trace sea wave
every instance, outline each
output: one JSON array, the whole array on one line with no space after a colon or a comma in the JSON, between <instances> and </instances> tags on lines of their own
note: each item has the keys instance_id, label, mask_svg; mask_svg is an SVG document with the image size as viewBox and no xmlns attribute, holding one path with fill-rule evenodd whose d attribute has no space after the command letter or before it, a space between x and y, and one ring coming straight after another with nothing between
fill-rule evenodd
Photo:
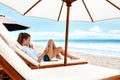
<instances>
[{"instance_id":1,"label":"sea wave","mask_svg":"<svg viewBox=\"0 0 120 80\"><path fill-rule=\"evenodd\" d=\"M89 40L91 41L87 40L83 41L84 40L80 41L82 40L71 40L70 42L69 40L68 49L69 51L84 52L84 53L97 54L101 55L116 56L120 56L120 40ZM37 44L35 45L40 45L44 47L46 47L47 43L47 40L41 40L43 41L37 40L39 41L33 41L33 43ZM64 49L64 40L55 40L56 45L58 46L62 46Z\"/></svg>"}]
</instances>

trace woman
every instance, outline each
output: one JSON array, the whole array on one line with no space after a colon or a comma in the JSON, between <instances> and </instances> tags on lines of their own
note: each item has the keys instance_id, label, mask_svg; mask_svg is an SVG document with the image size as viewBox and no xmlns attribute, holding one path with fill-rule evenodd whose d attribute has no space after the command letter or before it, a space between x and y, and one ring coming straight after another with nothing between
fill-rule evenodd
<instances>
[{"instance_id":1,"label":"woman","mask_svg":"<svg viewBox=\"0 0 120 80\"><path fill-rule=\"evenodd\" d=\"M32 44L30 44L31 36L27 33L20 33L17 40L23 47L23 51L35 60L39 61L37 62L44 61L49 61L53 59L55 57L59 59L61 59L60 55L59 54L60 52L63 56L64 54L64 49L63 51L62 47L56 47L56 46L53 40L51 38L48 42L48 45L46 49L42 52L37 53L34 49ZM71 59L79 59L73 56L68 54L67 56Z\"/></svg>"}]
</instances>

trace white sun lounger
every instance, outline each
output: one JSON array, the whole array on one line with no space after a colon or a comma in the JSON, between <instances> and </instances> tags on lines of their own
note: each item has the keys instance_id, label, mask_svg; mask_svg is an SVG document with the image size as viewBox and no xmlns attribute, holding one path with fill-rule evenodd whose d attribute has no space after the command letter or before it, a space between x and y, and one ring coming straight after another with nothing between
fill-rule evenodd
<instances>
[{"instance_id":1,"label":"white sun lounger","mask_svg":"<svg viewBox=\"0 0 120 80\"><path fill-rule=\"evenodd\" d=\"M8 46L14 50L26 63L32 68L42 68L51 67L64 66L64 60L53 61L49 62L40 62L40 63L36 61L23 52L22 49L23 47L16 41L14 39L10 34L8 30L6 28L1 22L0 25L0 33L1 39L2 39L6 42ZM68 60L67 62L68 64L67 65L83 64L89 63L87 61L87 60L81 58L78 60Z\"/></svg>"},{"instance_id":2,"label":"white sun lounger","mask_svg":"<svg viewBox=\"0 0 120 80\"><path fill-rule=\"evenodd\" d=\"M111 79L114 80L119 80L120 78L120 74L119 70L107 68L93 65L87 64L80 65L68 66L52 68L40 69L32 69L27 66L29 65L26 65L24 61L6 44L1 41L0 42L0 59L1 67L2 65L4 69L9 75L13 80L100 80L110 77L118 75L119 76L115 79ZM108 80L107 78L106 80Z\"/></svg>"}]
</instances>

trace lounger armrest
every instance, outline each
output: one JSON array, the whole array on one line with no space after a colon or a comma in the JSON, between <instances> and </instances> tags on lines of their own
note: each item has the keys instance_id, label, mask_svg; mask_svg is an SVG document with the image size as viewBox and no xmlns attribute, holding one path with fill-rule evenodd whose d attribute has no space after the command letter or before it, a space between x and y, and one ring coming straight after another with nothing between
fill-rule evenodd
<instances>
[{"instance_id":1,"label":"lounger armrest","mask_svg":"<svg viewBox=\"0 0 120 80\"><path fill-rule=\"evenodd\" d=\"M1 61L2 58L6 61L5 64L6 62L10 64L7 65L10 65L13 69L14 67L14 70L18 71L14 73L19 73L21 76L25 78L25 80L40 80L38 79L37 79L35 75L34 75L32 71L28 66L29 65L26 65L24 61L12 50L9 46L1 41L0 42L0 54L1 58L0 59L0 64L2 60ZM11 73L11 75L15 75L13 74ZM4 66L4 64L1 65ZM3 67L4 68L6 69L7 68ZM18 78L14 79L16 80ZM9 71L8 68L7 70Z\"/></svg>"},{"instance_id":2,"label":"lounger armrest","mask_svg":"<svg viewBox=\"0 0 120 80\"><path fill-rule=\"evenodd\" d=\"M120 75L116 75L108 78L102 79L105 80L120 80Z\"/></svg>"}]
</instances>

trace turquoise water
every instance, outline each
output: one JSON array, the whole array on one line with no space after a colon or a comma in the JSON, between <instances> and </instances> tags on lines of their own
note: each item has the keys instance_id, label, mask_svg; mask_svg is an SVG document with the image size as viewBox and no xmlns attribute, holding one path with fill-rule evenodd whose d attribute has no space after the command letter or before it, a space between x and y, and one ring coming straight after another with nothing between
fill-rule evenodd
<instances>
[{"instance_id":1,"label":"turquoise water","mask_svg":"<svg viewBox=\"0 0 120 80\"><path fill-rule=\"evenodd\" d=\"M100 55L115 56L120 57L120 40L113 40L107 39L109 40L69 40L68 49L69 51L82 52L90 54L96 54ZM32 42L38 45L40 45L46 47L47 43L47 40L32 40ZM64 49L64 40L55 40L56 45L58 46L62 46Z\"/></svg>"}]
</instances>

